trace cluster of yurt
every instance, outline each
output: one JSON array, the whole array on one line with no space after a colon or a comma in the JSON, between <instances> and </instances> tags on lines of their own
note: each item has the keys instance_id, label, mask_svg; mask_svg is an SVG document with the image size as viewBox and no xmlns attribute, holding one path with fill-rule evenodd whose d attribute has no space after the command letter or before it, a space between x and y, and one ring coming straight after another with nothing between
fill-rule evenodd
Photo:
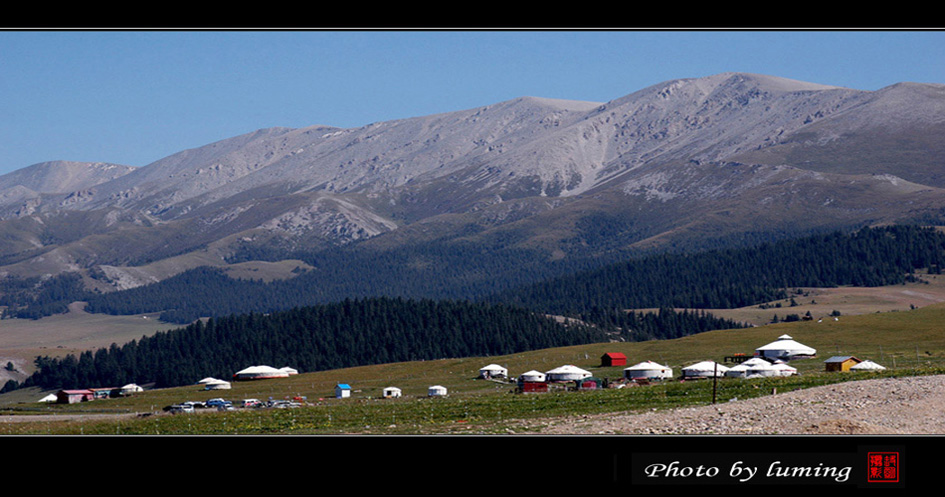
<instances>
[{"instance_id":1,"label":"cluster of yurt","mask_svg":"<svg viewBox=\"0 0 945 497\"><path fill-rule=\"evenodd\" d=\"M592 373L573 365L567 364L545 372L530 370L519 375L516 380L519 391L524 392L548 392L548 382L566 382L587 380L592 377ZM508 369L495 364L491 364L479 370L480 378L490 379L495 378L508 378Z\"/></svg>"},{"instance_id":2,"label":"cluster of yurt","mask_svg":"<svg viewBox=\"0 0 945 497\"><path fill-rule=\"evenodd\" d=\"M755 378L785 376L797 375L797 369L779 360L773 363L765 359L759 357L755 357L728 369L725 373L725 377L742 378Z\"/></svg>"},{"instance_id":3,"label":"cluster of yurt","mask_svg":"<svg viewBox=\"0 0 945 497\"><path fill-rule=\"evenodd\" d=\"M389 386L382 389L382 398L397 398L402 397L402 389L394 386ZM448 392L446 387L439 385L435 385L428 387L427 394L430 397L439 397L446 396Z\"/></svg>"}]
</instances>

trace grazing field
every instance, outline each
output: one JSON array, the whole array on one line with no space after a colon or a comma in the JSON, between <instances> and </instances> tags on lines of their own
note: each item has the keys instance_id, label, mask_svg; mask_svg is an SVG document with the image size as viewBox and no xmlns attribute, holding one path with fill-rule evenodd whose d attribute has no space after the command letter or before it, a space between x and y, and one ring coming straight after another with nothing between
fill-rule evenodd
<instances>
[{"instance_id":1,"label":"grazing field","mask_svg":"<svg viewBox=\"0 0 945 497\"><path fill-rule=\"evenodd\" d=\"M73 405L45 405L23 399L27 392L17 391L0 397L5 416L0 416L0 434L420 434L443 433L506 433L515 420L638 410L663 409L748 398L867 377L901 376L945 373L945 335L940 328L945 319L945 303L907 311L840 316L839 320L794 322L754 328L708 332L675 340L628 343L596 344L544 350L497 357L450 359L391 364L301 374L290 378L233 383L233 390L205 391L197 385L147 391L129 398L102 400ZM670 365L678 377L680 367L702 360L722 360L733 353L747 353L787 333L802 343L818 349L818 357L791 362L802 373L796 377L755 380L724 379L719 381L668 381L645 386L577 392L562 389L543 394L512 394L513 384L476 378L480 367L490 363L504 365L513 376L532 369L543 371L568 363L591 371L595 376L616 379L622 376L622 366L600 368L600 356L607 352L624 352L631 364L648 359ZM292 409L239 409L231 411L198 410L194 413L173 415L162 412L163 407L186 401L202 401L220 396L238 403L243 398L273 399L300 398L304 406ZM852 355L878 362L890 368L886 373L824 373L823 360L834 355ZM349 399L332 398L335 384L347 383L354 389ZM382 388L394 385L404 390L403 398L382 399ZM427 398L428 386L445 385L450 394L443 398ZM111 414L108 419L77 419L53 415ZM43 392L32 392L37 400Z\"/></svg>"},{"instance_id":2,"label":"grazing field","mask_svg":"<svg viewBox=\"0 0 945 497\"><path fill-rule=\"evenodd\" d=\"M16 367L18 374L11 374L6 369L0 368L0 386L9 379L21 381L34 370L33 361L36 356L58 357L109 346L113 343L122 344L157 332L180 327L174 324L158 321L158 313L121 316L88 313L83 310L84 303L76 302L71 305L68 313L46 317L37 320L23 319L0 319L0 364L5 365L11 361Z\"/></svg>"},{"instance_id":3,"label":"grazing field","mask_svg":"<svg viewBox=\"0 0 945 497\"><path fill-rule=\"evenodd\" d=\"M921 282L911 282L900 285L877 287L796 288L790 290L791 295L786 299L734 309L705 309L717 317L730 319L759 326L771 323L775 317L782 321L789 315L803 316L809 312L814 319L828 319L835 311L844 316L882 312L903 311L945 302L945 276L933 275L921 275Z\"/></svg>"}]
</instances>

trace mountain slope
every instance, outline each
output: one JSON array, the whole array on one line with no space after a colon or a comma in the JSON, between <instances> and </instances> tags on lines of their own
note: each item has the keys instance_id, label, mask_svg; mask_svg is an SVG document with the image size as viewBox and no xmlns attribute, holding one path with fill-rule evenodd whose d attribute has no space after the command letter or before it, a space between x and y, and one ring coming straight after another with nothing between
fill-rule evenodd
<instances>
[{"instance_id":1,"label":"mountain slope","mask_svg":"<svg viewBox=\"0 0 945 497\"><path fill-rule=\"evenodd\" d=\"M267 258L351 247L366 251L410 250L414 247L482 246L483 258L511 249L533 253L533 261L571 261L575 266L600 264L646 250L694 248L779 238L820 231L902 221L939 219L945 210L944 86L905 83L869 92L741 72L661 83L605 103L526 97L479 108L377 123L350 130L326 126L264 129L179 153L109 179L36 190L34 181L0 182L0 235L11 241L0 255L0 274L27 276L73 271L107 275L93 283L103 290L127 284L106 276L136 273L135 281L159 280L200 265L219 265L265 252Z\"/></svg>"}]
</instances>

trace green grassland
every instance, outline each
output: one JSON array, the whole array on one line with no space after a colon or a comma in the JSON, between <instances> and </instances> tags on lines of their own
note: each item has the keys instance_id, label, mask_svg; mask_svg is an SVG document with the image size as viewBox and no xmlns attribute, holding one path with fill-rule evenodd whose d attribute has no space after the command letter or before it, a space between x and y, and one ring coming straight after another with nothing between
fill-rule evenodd
<instances>
[{"instance_id":1,"label":"green grassland","mask_svg":"<svg viewBox=\"0 0 945 497\"><path fill-rule=\"evenodd\" d=\"M939 304L913 310L846 316L835 320L791 322L745 329L713 331L674 340L627 343L606 343L541 350L504 356L437 360L379 365L301 374L289 378L233 383L232 390L206 391L197 385L148 391L128 398L101 400L75 405L45 405L26 400L26 395L41 398L41 392L24 390L10 393L1 412L8 415L34 414L35 421L0 423L0 434L364 434L505 433L521 419L667 408L747 398L842 381L889 376L945 373L945 305ZM631 364L648 359L670 365L678 376L680 367L702 360L724 361L724 357L738 353L751 354L756 347L768 343L784 333L818 350L818 357L791 362L802 373L797 377L756 380L724 379L717 381L670 381L638 387L575 392L562 389L540 394L513 394L514 384L478 379L478 368L490 363L504 365L513 377L531 369L544 371L569 363L590 370L595 376L616 379L622 376L622 367L600 367L600 356L607 352L624 352ZM204 410L191 414L170 415L161 411L165 406L189 400L205 400L221 396L237 403L241 398L275 399L305 397L305 406L292 409L241 409L225 412ZM823 361L834 355L850 355L879 362L890 369L882 373L825 373ZM117 416L104 420L77 420L47 414L110 414ZM349 399L335 399L333 394L336 383L348 383L354 391ZM382 399L382 388L395 385L403 390L403 398ZM449 390L448 397L428 398L427 387L441 384Z\"/></svg>"}]
</instances>

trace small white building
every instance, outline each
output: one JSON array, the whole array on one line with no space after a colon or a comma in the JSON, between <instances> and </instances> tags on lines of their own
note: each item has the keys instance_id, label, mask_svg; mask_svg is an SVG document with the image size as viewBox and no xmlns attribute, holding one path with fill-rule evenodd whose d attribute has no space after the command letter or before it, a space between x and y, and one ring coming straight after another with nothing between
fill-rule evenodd
<instances>
[{"instance_id":1,"label":"small white building","mask_svg":"<svg viewBox=\"0 0 945 497\"><path fill-rule=\"evenodd\" d=\"M490 364L479 369L480 378L488 379L491 378L506 378L508 375L508 369L496 364Z\"/></svg>"},{"instance_id":2,"label":"small white building","mask_svg":"<svg viewBox=\"0 0 945 497\"><path fill-rule=\"evenodd\" d=\"M394 398L401 397L402 391L399 387L390 386L383 389L382 394L383 398Z\"/></svg>"},{"instance_id":3,"label":"small white building","mask_svg":"<svg viewBox=\"0 0 945 497\"><path fill-rule=\"evenodd\" d=\"M645 361L624 369L624 377L628 379L668 379L672 378L673 370L667 366L659 364L653 361Z\"/></svg>"},{"instance_id":4,"label":"small white building","mask_svg":"<svg viewBox=\"0 0 945 497\"><path fill-rule=\"evenodd\" d=\"M592 376L592 373L572 365L564 365L546 372L546 377L548 381L571 381L580 380Z\"/></svg>"},{"instance_id":5,"label":"small white building","mask_svg":"<svg viewBox=\"0 0 945 497\"><path fill-rule=\"evenodd\" d=\"M755 355L761 357L776 359L789 360L799 358L816 357L816 350L800 343L796 341L789 335L782 335L775 341L760 347L755 350Z\"/></svg>"},{"instance_id":6,"label":"small white building","mask_svg":"<svg viewBox=\"0 0 945 497\"><path fill-rule=\"evenodd\" d=\"M447 396L447 389L444 387L439 385L429 386L428 392L428 396L434 397L435 396Z\"/></svg>"},{"instance_id":7,"label":"small white building","mask_svg":"<svg viewBox=\"0 0 945 497\"><path fill-rule=\"evenodd\" d=\"M721 377L727 372L729 368L713 361L702 361L683 368L682 369L682 374L683 378L702 378Z\"/></svg>"}]
</instances>

